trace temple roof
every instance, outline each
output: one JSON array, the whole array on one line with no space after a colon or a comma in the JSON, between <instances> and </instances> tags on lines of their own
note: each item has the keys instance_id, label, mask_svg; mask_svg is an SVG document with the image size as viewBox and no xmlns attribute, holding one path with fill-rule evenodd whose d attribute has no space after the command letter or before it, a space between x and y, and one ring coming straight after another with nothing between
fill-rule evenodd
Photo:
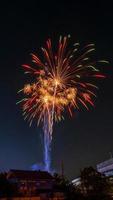
<instances>
[{"instance_id":1,"label":"temple roof","mask_svg":"<svg viewBox=\"0 0 113 200\"><path fill-rule=\"evenodd\" d=\"M16 179L15 178L19 180L29 180L33 181L40 180L49 180L53 179L53 176L49 173L46 171L39 171L41 170L37 171L33 171L19 170L15 170L13 169L9 171L7 177L9 179L14 179L12 178Z\"/></svg>"}]
</instances>

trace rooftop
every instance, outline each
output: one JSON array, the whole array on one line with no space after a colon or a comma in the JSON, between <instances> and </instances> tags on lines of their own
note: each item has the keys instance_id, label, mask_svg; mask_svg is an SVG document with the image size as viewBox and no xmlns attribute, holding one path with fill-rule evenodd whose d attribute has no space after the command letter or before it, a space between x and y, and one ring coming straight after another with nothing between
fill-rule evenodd
<instances>
[{"instance_id":1,"label":"rooftop","mask_svg":"<svg viewBox=\"0 0 113 200\"><path fill-rule=\"evenodd\" d=\"M39 171L41 170L37 171L19 170L18 170L13 169L9 171L7 177L8 179L12 179L15 178L19 180L29 180L34 181L42 179L42 180L53 179L53 177L49 172L45 171Z\"/></svg>"}]
</instances>

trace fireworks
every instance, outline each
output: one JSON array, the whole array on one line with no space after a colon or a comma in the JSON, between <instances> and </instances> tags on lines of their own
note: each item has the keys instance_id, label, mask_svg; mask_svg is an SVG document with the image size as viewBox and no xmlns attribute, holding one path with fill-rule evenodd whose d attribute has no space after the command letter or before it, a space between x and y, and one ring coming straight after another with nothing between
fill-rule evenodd
<instances>
[{"instance_id":1,"label":"fireworks","mask_svg":"<svg viewBox=\"0 0 113 200\"><path fill-rule=\"evenodd\" d=\"M26 74L31 74L34 79L33 83L26 84L23 89L19 90L24 94L24 98L20 101L22 105L24 119L27 119L31 125L34 119L36 119L38 126L41 122L43 125L44 135L45 153L45 157L46 169L49 170L50 166L50 156L49 154L51 141L52 139L53 125L54 121L61 121L64 117L63 115L65 108L69 113L72 117L72 109L79 109L81 103L88 111L89 105L94 106L93 100L95 96L96 98L95 91L96 87L92 81L96 78L104 78L105 76L100 73L98 68L96 67L98 62L90 60L89 56L91 52L95 50L94 48L94 44L90 44L86 46L79 52L79 43L74 44L70 50L68 43L69 37L60 37L57 50L53 52L52 45L50 38L47 40L45 48L41 48L43 56L43 62L37 55L31 54L34 67L27 65L23 65ZM103 60L101 62L108 62Z\"/></svg>"}]
</instances>

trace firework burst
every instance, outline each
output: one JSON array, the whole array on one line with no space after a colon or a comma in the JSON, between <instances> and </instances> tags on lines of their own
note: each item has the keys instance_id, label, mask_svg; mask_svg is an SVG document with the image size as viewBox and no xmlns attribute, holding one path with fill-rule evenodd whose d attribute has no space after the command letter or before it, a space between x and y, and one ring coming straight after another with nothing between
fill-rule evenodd
<instances>
[{"instance_id":1,"label":"firework burst","mask_svg":"<svg viewBox=\"0 0 113 200\"><path fill-rule=\"evenodd\" d=\"M97 62L91 60L89 56L94 49L95 51L94 44L89 44L79 51L79 43L74 44L70 50L68 43L69 37L60 37L58 44L57 50L53 52L51 40L49 38L46 43L45 48L41 48L43 56L43 62L37 55L31 54L32 58L32 62L35 63L35 67L30 66L26 64L22 65L25 70L25 74L30 74L34 77L34 82L25 85L19 92L21 92L24 94L24 98L17 103L22 103L23 115L24 119L28 119L30 126L35 118L36 118L38 126L41 122L43 124L44 136L44 159L46 167L46 170L50 171L50 147L52 139L53 127L54 121L59 121L63 119L63 115L65 108L69 113L72 117L72 109L79 109L81 103L88 111L89 105L94 106L93 100L95 96L95 90L98 87L94 85L93 80L96 78L104 78L105 76L100 73L97 67L98 62L108 62L103 60Z\"/></svg>"}]
</instances>

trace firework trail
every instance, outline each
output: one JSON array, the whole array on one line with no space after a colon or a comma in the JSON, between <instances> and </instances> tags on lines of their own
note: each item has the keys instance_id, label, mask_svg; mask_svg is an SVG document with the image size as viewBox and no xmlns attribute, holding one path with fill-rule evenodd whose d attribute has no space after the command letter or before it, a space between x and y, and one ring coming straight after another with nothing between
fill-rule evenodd
<instances>
[{"instance_id":1,"label":"firework trail","mask_svg":"<svg viewBox=\"0 0 113 200\"><path fill-rule=\"evenodd\" d=\"M104 78L105 76L100 73L97 67L99 62L107 63L108 62L103 60L99 61L93 61L89 56L91 52L95 50L94 44L89 44L80 50L79 49L79 43L75 43L70 49L68 43L69 37L60 37L56 51L53 50L51 41L49 38L46 43L45 48L41 48L43 56L43 60L42 62L38 55L31 54L32 58L33 66L25 65L27 64L22 65L25 70L25 74L31 74L32 78L34 81L26 85L18 92L22 92L24 94L24 98L18 102L22 104L23 113L24 119L28 119L30 126L35 118L37 121L37 125L42 124L44 133L44 155L45 169L50 172L51 156L50 158L51 145L53 129L53 125L55 121L59 121L63 119L63 113L66 109L72 117L72 109L79 109L81 104L88 110L89 105L93 106L94 105L93 101L95 96L95 90L98 87L93 84L95 78Z\"/></svg>"}]
</instances>

